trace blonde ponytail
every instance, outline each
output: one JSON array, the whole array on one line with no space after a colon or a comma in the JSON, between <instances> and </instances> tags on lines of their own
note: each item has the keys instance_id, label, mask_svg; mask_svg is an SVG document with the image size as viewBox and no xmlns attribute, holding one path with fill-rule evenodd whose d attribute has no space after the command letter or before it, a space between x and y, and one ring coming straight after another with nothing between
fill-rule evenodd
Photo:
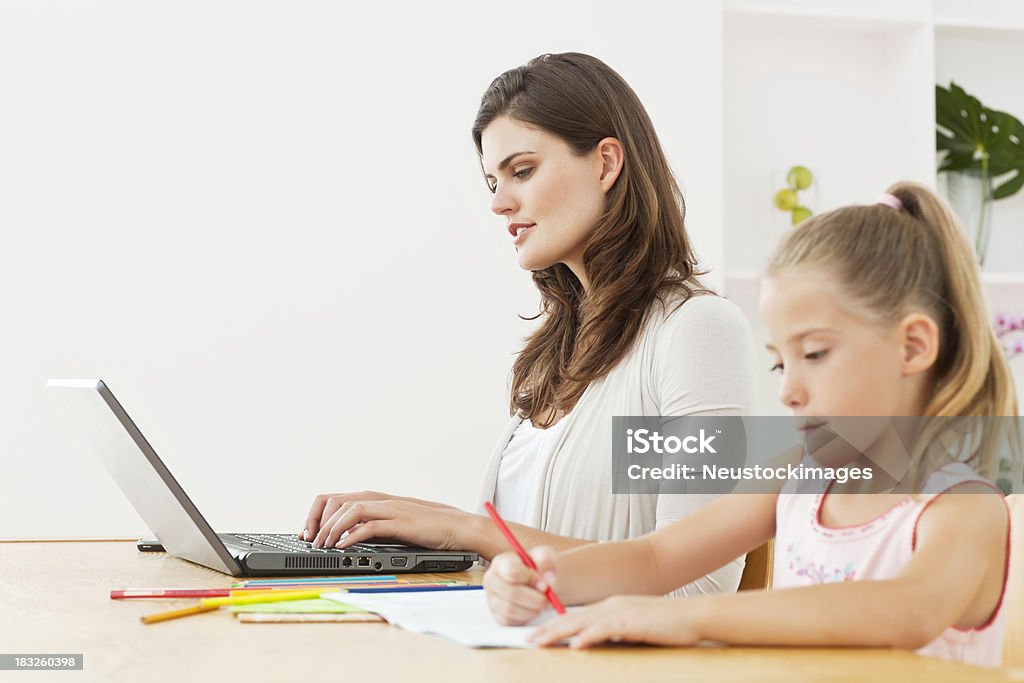
<instances>
[{"instance_id":1,"label":"blonde ponytail","mask_svg":"<svg viewBox=\"0 0 1024 683\"><path fill-rule=\"evenodd\" d=\"M939 251L949 318L944 350L937 372L936 392L927 405L925 414L939 416L1017 416L1017 404L1011 373L1004 353L990 324L980 280L980 271L972 249L960 225L945 201L923 186L903 181L892 186L886 191L901 200L905 212L934 234L934 244Z\"/></svg>"}]
</instances>

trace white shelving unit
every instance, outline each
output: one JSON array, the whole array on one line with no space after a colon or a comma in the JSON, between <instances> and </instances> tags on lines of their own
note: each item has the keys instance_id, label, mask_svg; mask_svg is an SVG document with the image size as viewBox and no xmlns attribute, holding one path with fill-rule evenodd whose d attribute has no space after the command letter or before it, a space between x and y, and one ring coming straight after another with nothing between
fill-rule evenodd
<instances>
[{"instance_id":1,"label":"white shelving unit","mask_svg":"<svg viewBox=\"0 0 1024 683\"><path fill-rule=\"evenodd\" d=\"M1013 0L874 0L852 3L839 0L723 0L723 209L726 294L743 308L755 326L759 348L763 346L756 307L758 275L777 240L788 228L788 216L772 207L772 196L783 185L785 169L800 163L816 173L818 212L849 203L869 203L893 181L909 178L936 187L934 86L953 80L993 108L1024 116L1024 81L1017 72L1024 59L1024 2ZM993 204L993 231L983 275L992 310L1015 314L1024 313L1024 192ZM759 392L759 412L779 415L775 381L765 381ZM1018 386L1024 387L1024 361L1018 363Z\"/></svg>"},{"instance_id":2,"label":"white shelving unit","mask_svg":"<svg viewBox=\"0 0 1024 683\"><path fill-rule=\"evenodd\" d=\"M1024 2L1022 7L1004 21L993 22L992 27L970 15L958 23L946 18L935 29L936 39L935 78L938 83L946 85L953 80L991 108L1008 112L1024 119L1024 80L1019 73L1020 65L1024 63L1024 11ZM992 204L993 227L985 265L985 271L1024 273L1024 192ZM1023 297L1019 308L1024 311Z\"/></svg>"},{"instance_id":3,"label":"white shelving unit","mask_svg":"<svg viewBox=\"0 0 1024 683\"><path fill-rule=\"evenodd\" d=\"M937 27L952 28L956 30L978 28L988 30L1007 31L1024 30L1024 3L1014 0L933 0L933 20Z\"/></svg>"}]
</instances>

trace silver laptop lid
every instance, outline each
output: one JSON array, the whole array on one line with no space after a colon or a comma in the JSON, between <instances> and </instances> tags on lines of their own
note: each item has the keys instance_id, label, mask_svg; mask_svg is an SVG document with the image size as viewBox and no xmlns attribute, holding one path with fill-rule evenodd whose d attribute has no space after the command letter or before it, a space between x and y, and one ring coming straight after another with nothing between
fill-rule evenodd
<instances>
[{"instance_id":1,"label":"silver laptop lid","mask_svg":"<svg viewBox=\"0 0 1024 683\"><path fill-rule=\"evenodd\" d=\"M103 381L98 379L49 379L46 386L68 390L60 392L87 436L89 445L143 520L171 554L231 575L242 575L241 568Z\"/></svg>"}]
</instances>

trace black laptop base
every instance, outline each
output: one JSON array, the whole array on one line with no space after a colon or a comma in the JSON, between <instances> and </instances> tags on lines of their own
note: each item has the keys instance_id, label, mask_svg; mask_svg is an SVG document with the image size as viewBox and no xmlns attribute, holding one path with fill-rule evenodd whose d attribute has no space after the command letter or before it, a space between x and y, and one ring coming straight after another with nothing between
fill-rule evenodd
<instances>
[{"instance_id":1,"label":"black laptop base","mask_svg":"<svg viewBox=\"0 0 1024 683\"><path fill-rule=\"evenodd\" d=\"M314 571L317 575L341 575L448 572L469 570L479 558L477 554L468 552L461 554L450 551L441 552L409 545L371 544L356 544L342 550L330 549L313 549L308 543L290 536L274 534L217 534L241 566L246 576L307 575Z\"/></svg>"}]
</instances>

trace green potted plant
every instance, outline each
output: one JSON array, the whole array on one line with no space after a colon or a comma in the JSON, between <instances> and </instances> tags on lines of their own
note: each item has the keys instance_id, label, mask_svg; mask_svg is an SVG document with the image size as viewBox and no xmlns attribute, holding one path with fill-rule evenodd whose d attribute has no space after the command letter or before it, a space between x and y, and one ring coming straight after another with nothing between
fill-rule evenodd
<instances>
[{"instance_id":1,"label":"green potted plant","mask_svg":"<svg viewBox=\"0 0 1024 683\"><path fill-rule=\"evenodd\" d=\"M936 85L936 148L942 154L938 170L947 174L949 198L971 236L980 263L984 264L991 227L991 202L1012 196L1024 186L1024 125L1012 115L986 107L952 81L948 89Z\"/></svg>"}]
</instances>

